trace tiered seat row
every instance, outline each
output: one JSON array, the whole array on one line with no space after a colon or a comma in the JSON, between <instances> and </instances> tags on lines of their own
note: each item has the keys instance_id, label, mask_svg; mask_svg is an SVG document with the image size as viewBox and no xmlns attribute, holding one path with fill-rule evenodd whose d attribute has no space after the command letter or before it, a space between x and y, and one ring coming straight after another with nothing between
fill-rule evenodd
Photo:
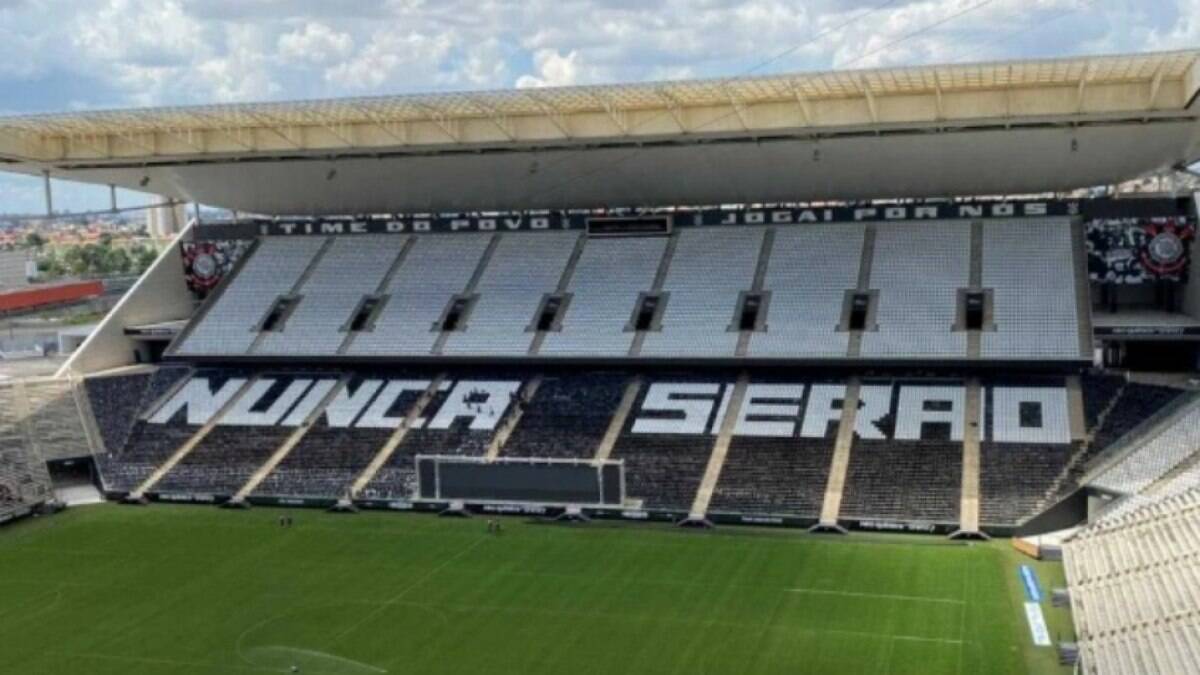
<instances>
[{"instance_id":1,"label":"tiered seat row","mask_svg":"<svg viewBox=\"0 0 1200 675\"><path fill-rule=\"evenodd\" d=\"M1200 450L1200 401L1194 401L1185 408L1177 412L1171 420L1164 421L1164 427L1153 436L1091 478L1090 484L1104 490L1120 494L1134 494L1142 491L1182 464L1191 460Z\"/></svg>"},{"instance_id":2,"label":"tiered seat row","mask_svg":"<svg viewBox=\"0 0 1200 675\"><path fill-rule=\"evenodd\" d=\"M533 399L527 403L522 403L523 413L520 422L503 448L502 455L513 457L590 458L594 455L620 402L628 377L616 374L596 374L596 375L549 377L542 383Z\"/></svg>"},{"instance_id":3,"label":"tiered seat row","mask_svg":"<svg viewBox=\"0 0 1200 675\"><path fill-rule=\"evenodd\" d=\"M1092 449L1092 455L1099 454L1152 416L1165 408L1179 397L1183 392L1175 388L1137 383L1128 383L1122 387L1110 411L1101 424L1093 430Z\"/></svg>"},{"instance_id":4,"label":"tiered seat row","mask_svg":"<svg viewBox=\"0 0 1200 675\"><path fill-rule=\"evenodd\" d=\"M635 433L639 415L630 415L611 453L611 459L624 461L626 500L628 504L648 508L687 511L691 508L712 452L715 436L708 433L716 413L711 410L702 431L685 433ZM639 394L633 410L641 410L652 387L646 385ZM672 419L671 415L652 412L640 415L642 420L657 418ZM677 378L682 382L688 378Z\"/></svg>"},{"instance_id":5,"label":"tiered seat row","mask_svg":"<svg viewBox=\"0 0 1200 675\"><path fill-rule=\"evenodd\" d=\"M816 518L820 513L834 449L834 438L819 439L746 437L735 437L732 441L710 504L710 511L770 515L790 515Z\"/></svg>"},{"instance_id":6,"label":"tiered seat row","mask_svg":"<svg viewBox=\"0 0 1200 675\"><path fill-rule=\"evenodd\" d=\"M354 496L365 499L414 500L417 455L482 456L492 450L507 458L590 459L596 457L635 374L628 372L567 372L535 374L529 371L460 369L440 375L386 372L258 373L202 369L135 424L122 448L99 462L109 490L132 491L208 422L214 427L150 492L234 495L307 419L313 421L256 487L251 496L344 498L358 479L368 481ZM796 383L784 375L750 377L735 418L729 418L736 382L727 374L679 376L664 372L637 376L637 392L607 457L624 462L626 507L685 511L693 507L722 428L729 432L727 449L706 504L712 513L812 518L820 514L833 461L844 388L840 382ZM959 518L967 386L959 379L872 379L862 384L839 513L846 520L885 520L953 525ZM1059 479L1078 445L1071 444L1065 410L1066 388L1044 378L984 386L981 462L982 522L1007 527L1028 518ZM364 472L378 456L382 467L368 477ZM419 412L415 407L427 390L432 394Z\"/></svg>"},{"instance_id":7,"label":"tiered seat row","mask_svg":"<svg viewBox=\"0 0 1200 675\"><path fill-rule=\"evenodd\" d=\"M1033 515L1044 498L1052 497L1049 493L1066 468L1072 456L1077 449L1077 445L1013 444L983 443L981 447L980 466L980 518L982 523L989 524L1017 523Z\"/></svg>"},{"instance_id":8,"label":"tiered seat row","mask_svg":"<svg viewBox=\"0 0 1200 675\"><path fill-rule=\"evenodd\" d=\"M50 499L51 491L49 476L43 462L31 445L16 409L14 389L0 386L0 519L5 519Z\"/></svg>"},{"instance_id":9,"label":"tiered seat row","mask_svg":"<svg viewBox=\"0 0 1200 675\"><path fill-rule=\"evenodd\" d=\"M1191 489L1146 504L1114 517L1106 517L1078 533L1064 547L1066 569L1084 673L1097 674L1142 672L1171 673L1200 672L1200 576L1200 490Z\"/></svg>"},{"instance_id":10,"label":"tiered seat row","mask_svg":"<svg viewBox=\"0 0 1200 675\"><path fill-rule=\"evenodd\" d=\"M460 419L454 421L449 429L436 431L415 428L408 431L400 444L363 490L362 497L381 499L412 499L417 493L415 458L419 454L478 456L484 453L492 437L492 431L472 431L467 420ZM416 402L421 394L417 392L405 392L393 406L390 415L399 416ZM448 391L438 390L429 405L430 410L436 409L445 403L449 396ZM493 401L491 411L495 413Z\"/></svg>"},{"instance_id":11,"label":"tiered seat row","mask_svg":"<svg viewBox=\"0 0 1200 675\"><path fill-rule=\"evenodd\" d=\"M994 329L982 333L982 353L985 358L1006 359L1057 358L1080 351L1080 336L1074 268L1070 265L1072 246L1070 226L1065 220L1028 220L983 223L983 256L982 286L993 291Z\"/></svg>"},{"instance_id":12,"label":"tiered seat row","mask_svg":"<svg viewBox=\"0 0 1200 675\"><path fill-rule=\"evenodd\" d=\"M131 433L140 412L148 408L166 393L182 378L190 372L189 367L169 366L123 375L88 377L84 382L90 405L97 424L105 452L116 452L123 448Z\"/></svg>"},{"instance_id":13,"label":"tiered seat row","mask_svg":"<svg viewBox=\"0 0 1200 675\"><path fill-rule=\"evenodd\" d=\"M962 444L940 441L890 442L860 440L855 443L850 459L842 502L842 517L854 519L880 519L942 523L957 523L959 519L962 478Z\"/></svg>"},{"instance_id":14,"label":"tiered seat row","mask_svg":"<svg viewBox=\"0 0 1200 675\"><path fill-rule=\"evenodd\" d=\"M279 296L289 293L302 276L327 241L325 237L302 237L290 239L266 239L261 241L239 273L231 279L224 291L216 296L201 321L194 325L178 352L185 355L246 355L261 334L260 326ZM375 290L362 287L360 293Z\"/></svg>"},{"instance_id":15,"label":"tiered seat row","mask_svg":"<svg viewBox=\"0 0 1200 675\"><path fill-rule=\"evenodd\" d=\"M627 358L639 330L643 332L639 357L649 359L709 358L888 359L1082 360L1088 358L1080 344L1073 267L1058 262L1071 259L1071 224L1065 219L988 221L982 229L981 291L992 293L993 316L981 335L981 354L968 353L967 331L959 323L961 291L970 290L972 225L968 222L864 223L802 227L684 227L669 236L627 239L592 238L575 231L264 238L174 352L183 356L424 357L527 357L533 349L537 332L545 334L535 356L549 358ZM857 290L876 297L871 325L863 329L860 354L850 355L846 297ZM638 327L639 297L657 293L652 323ZM742 325L742 295L753 292L758 313L751 330ZM550 323L539 322L544 301L566 280ZM285 309L269 329L264 322L285 295ZM369 298L374 309L356 328L353 321ZM873 255L864 256L868 231L874 232Z\"/></svg>"}]
</instances>

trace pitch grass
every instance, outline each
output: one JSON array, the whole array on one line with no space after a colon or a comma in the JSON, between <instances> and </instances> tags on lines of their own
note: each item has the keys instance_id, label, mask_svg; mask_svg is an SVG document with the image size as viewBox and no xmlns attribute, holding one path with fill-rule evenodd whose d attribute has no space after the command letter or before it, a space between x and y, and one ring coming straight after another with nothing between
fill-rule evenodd
<instances>
[{"instance_id":1,"label":"pitch grass","mask_svg":"<svg viewBox=\"0 0 1200 675\"><path fill-rule=\"evenodd\" d=\"M288 673L294 664L306 675L616 673L891 673L1060 673L1051 648L1032 648L1021 608L1015 565L1022 561L1004 542L959 546L934 537L852 535L844 538L732 527L707 533L656 525L597 522L581 526L553 525L506 517L502 535L486 535L484 519L455 520L416 514L372 513L345 515L271 509L228 511L208 507L155 505L145 508L102 504L0 528L0 673L27 675ZM1039 564L1043 584L1061 583L1060 569ZM282 530L276 520L284 513L295 515L295 527ZM1053 609L1052 628L1064 619Z\"/></svg>"}]
</instances>

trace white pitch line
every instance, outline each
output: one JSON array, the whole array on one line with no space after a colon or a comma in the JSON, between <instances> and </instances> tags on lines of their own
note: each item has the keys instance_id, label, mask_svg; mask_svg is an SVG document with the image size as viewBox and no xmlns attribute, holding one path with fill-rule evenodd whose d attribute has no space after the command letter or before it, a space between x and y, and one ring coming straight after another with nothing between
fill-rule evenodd
<instances>
[{"instance_id":1,"label":"white pitch line","mask_svg":"<svg viewBox=\"0 0 1200 675\"><path fill-rule=\"evenodd\" d=\"M841 596L852 597L903 600L908 601L962 605L966 604L963 600L891 594L880 594L856 592L803 588L786 588L783 592Z\"/></svg>"},{"instance_id":2,"label":"white pitch line","mask_svg":"<svg viewBox=\"0 0 1200 675\"><path fill-rule=\"evenodd\" d=\"M244 666L233 664L200 662L175 659L143 657L85 652L49 651L45 654L52 654L63 657L116 661L121 662L178 666L229 669L233 669L250 672L272 672L287 673L287 669L262 666Z\"/></svg>"},{"instance_id":3,"label":"white pitch line","mask_svg":"<svg viewBox=\"0 0 1200 675\"><path fill-rule=\"evenodd\" d=\"M457 553L447 558L441 563L416 579L394 596L379 605L373 610L367 613L356 622L334 636L333 641L334 643L390 607L398 603L402 598L451 564L471 551L489 537L485 535L476 539Z\"/></svg>"}]
</instances>

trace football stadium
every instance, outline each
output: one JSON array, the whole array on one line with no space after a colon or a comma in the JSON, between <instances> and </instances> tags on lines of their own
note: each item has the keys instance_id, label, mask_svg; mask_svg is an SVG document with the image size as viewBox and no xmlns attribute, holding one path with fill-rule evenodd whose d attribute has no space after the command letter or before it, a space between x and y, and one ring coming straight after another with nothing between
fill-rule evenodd
<instances>
[{"instance_id":1,"label":"football stadium","mask_svg":"<svg viewBox=\"0 0 1200 675\"><path fill-rule=\"evenodd\" d=\"M1198 196L1175 188L1130 193L1114 187L1157 171L1188 175L1200 155L1200 50L599 85L0 117L0 170L55 180L146 190L170 200L227 208L229 218L190 217L180 234L54 375L0 381L0 673L36 674L397 673L1200 673L1200 275L1189 274ZM65 496L83 490L102 497L86 507Z\"/></svg>"}]
</instances>

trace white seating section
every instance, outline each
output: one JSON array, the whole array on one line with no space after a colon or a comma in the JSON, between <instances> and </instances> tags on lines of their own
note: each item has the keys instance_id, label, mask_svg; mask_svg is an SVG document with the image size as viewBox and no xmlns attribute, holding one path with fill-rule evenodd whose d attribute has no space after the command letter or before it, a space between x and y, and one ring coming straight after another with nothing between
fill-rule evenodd
<instances>
[{"instance_id":1,"label":"white seating section","mask_svg":"<svg viewBox=\"0 0 1200 675\"><path fill-rule=\"evenodd\" d=\"M997 330L982 332L981 356L992 359L1069 358L1078 357L1080 346L1070 225L1069 219L1011 220L984 223L983 244L982 287L993 289L994 323Z\"/></svg>"},{"instance_id":2,"label":"white seating section","mask_svg":"<svg viewBox=\"0 0 1200 675\"><path fill-rule=\"evenodd\" d=\"M1093 675L1136 673L1200 673L1200 490L1192 489L1150 502L1116 517L1106 517L1081 531L1064 545L1064 559L1081 656L1081 672Z\"/></svg>"},{"instance_id":3,"label":"white seating section","mask_svg":"<svg viewBox=\"0 0 1200 675\"><path fill-rule=\"evenodd\" d=\"M289 293L326 242L326 237L297 237L293 238L264 238L245 265L205 315L212 320L203 320L196 326L179 348L180 355L245 355L261 333L256 329L280 295Z\"/></svg>"},{"instance_id":4,"label":"white seating section","mask_svg":"<svg viewBox=\"0 0 1200 675\"><path fill-rule=\"evenodd\" d=\"M543 355L566 356L623 356L628 353L634 334L626 330L639 295L651 288L666 246L666 238L650 238L630 238L596 239L588 241L578 262L568 290L571 295L562 330L548 334L539 352Z\"/></svg>"},{"instance_id":5,"label":"white seating section","mask_svg":"<svg viewBox=\"0 0 1200 675\"><path fill-rule=\"evenodd\" d=\"M629 328L640 294L661 291L665 298L660 328L642 334L639 358L862 359L901 360L968 358L968 331L957 330L959 291L971 286L971 224L967 220L929 222L679 228L672 246L666 237L596 238L583 240L580 255L568 269L583 232L571 231L265 238L172 353L179 356L450 357L526 356L535 342L534 326L543 298L568 277L560 330L544 333L537 355L543 358L627 358L636 336ZM981 285L994 292L994 330L979 334L980 358L992 360L1088 359L1080 350L1070 226L1066 219L984 221L982 231ZM857 357L850 353L850 333L840 330L847 292L857 289L867 228L875 229L868 288L878 294L873 328L863 332ZM761 330L744 334L734 329L740 295L750 290L767 293ZM279 331L257 330L273 303L294 290L299 298ZM365 297L379 293L384 299L369 329L352 333L345 329ZM454 297L465 293L470 303L458 330L442 332L438 324ZM767 231L774 231L768 259L759 260ZM661 288L653 287L658 271L666 268Z\"/></svg>"},{"instance_id":6,"label":"white seating section","mask_svg":"<svg viewBox=\"0 0 1200 675\"><path fill-rule=\"evenodd\" d=\"M347 336L345 328L366 293L373 292L401 251L408 238L389 236L370 236L362 239L336 238L299 291L301 300L281 331L266 333L253 353L264 355L319 354L335 353Z\"/></svg>"},{"instance_id":7,"label":"white seating section","mask_svg":"<svg viewBox=\"0 0 1200 675\"><path fill-rule=\"evenodd\" d=\"M1200 402L1195 402L1176 414L1171 421L1154 436L1106 468L1088 483L1093 486L1108 491L1123 494L1135 494L1141 492L1196 455L1200 452Z\"/></svg>"},{"instance_id":8,"label":"white seating section","mask_svg":"<svg viewBox=\"0 0 1200 675\"><path fill-rule=\"evenodd\" d=\"M449 355L523 356L528 352L534 333L526 329L533 323L544 294L554 292L581 233L576 232L506 234L502 237L475 290L479 298L466 321L466 330L452 332L442 353Z\"/></svg>"},{"instance_id":9,"label":"white seating section","mask_svg":"<svg viewBox=\"0 0 1200 675\"><path fill-rule=\"evenodd\" d=\"M735 354L739 333L727 329L734 320L740 293L751 289L766 228L740 228L698 229L682 230L662 289L669 294L660 332L648 332L640 354L650 357L729 357Z\"/></svg>"},{"instance_id":10,"label":"white seating section","mask_svg":"<svg viewBox=\"0 0 1200 675\"><path fill-rule=\"evenodd\" d=\"M781 229L776 231L763 288L771 293L765 331L752 334L748 355L755 357L839 358L846 356L849 333L838 331L846 291L855 288L858 278L865 226L854 224Z\"/></svg>"},{"instance_id":11,"label":"white seating section","mask_svg":"<svg viewBox=\"0 0 1200 675\"><path fill-rule=\"evenodd\" d=\"M355 356L422 355L429 354L439 335L431 328L441 317L450 299L466 288L492 237L487 234L465 234L457 236L428 236L418 238L386 289L389 299L377 319L374 331L357 335L347 353Z\"/></svg>"},{"instance_id":12,"label":"white seating section","mask_svg":"<svg viewBox=\"0 0 1200 675\"><path fill-rule=\"evenodd\" d=\"M869 288L879 290L877 317L878 330L863 332L862 355L883 358L964 358L967 354L967 337L965 332L955 332L958 290L969 285L970 223L966 221L940 221L935 222L879 224L877 230Z\"/></svg>"}]
</instances>

